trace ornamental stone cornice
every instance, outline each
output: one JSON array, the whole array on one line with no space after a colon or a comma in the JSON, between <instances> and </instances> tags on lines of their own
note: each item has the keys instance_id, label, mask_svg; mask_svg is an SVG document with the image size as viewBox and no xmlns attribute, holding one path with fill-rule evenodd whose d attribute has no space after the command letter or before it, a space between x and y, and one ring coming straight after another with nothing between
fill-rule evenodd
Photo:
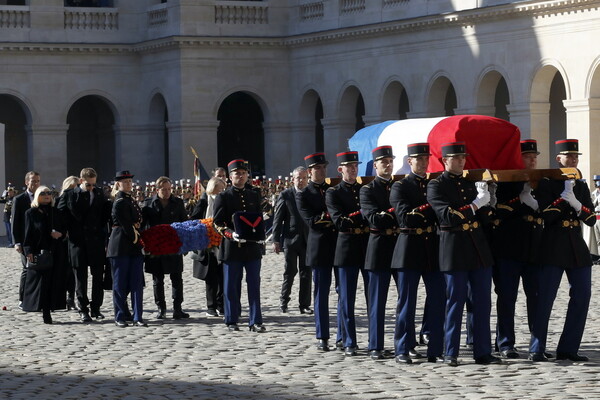
<instances>
[{"instance_id":1,"label":"ornamental stone cornice","mask_svg":"<svg viewBox=\"0 0 600 400\"><path fill-rule=\"evenodd\" d=\"M530 17L537 18L578 13L590 10L597 10L600 6L600 0L557 0L547 1L533 0L521 2L473 9L449 13L355 26L281 37L172 36L135 43L117 43L113 44L101 43L39 43L17 42L0 42L0 52L59 53L119 54L160 52L170 49L229 48L246 48L279 49L299 47L394 34L452 27L466 27L501 19Z\"/></svg>"}]
</instances>

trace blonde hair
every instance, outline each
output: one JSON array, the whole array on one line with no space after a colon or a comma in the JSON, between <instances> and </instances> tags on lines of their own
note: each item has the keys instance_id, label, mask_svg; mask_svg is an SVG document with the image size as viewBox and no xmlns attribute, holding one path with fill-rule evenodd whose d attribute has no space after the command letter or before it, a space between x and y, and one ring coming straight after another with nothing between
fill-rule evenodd
<instances>
[{"instance_id":1,"label":"blonde hair","mask_svg":"<svg viewBox=\"0 0 600 400\"><path fill-rule=\"evenodd\" d=\"M173 184L172 183L171 179L165 176L161 176L155 181L155 185L157 189L158 188L164 183L167 182L171 184Z\"/></svg>"},{"instance_id":2,"label":"blonde hair","mask_svg":"<svg viewBox=\"0 0 600 400\"><path fill-rule=\"evenodd\" d=\"M31 203L31 208L35 208L39 207L39 197L41 192L52 192L52 190L46 186L40 186L35 191L33 200ZM52 206L54 206L54 197L52 197L52 200L50 204Z\"/></svg>"},{"instance_id":3,"label":"blonde hair","mask_svg":"<svg viewBox=\"0 0 600 400\"><path fill-rule=\"evenodd\" d=\"M218 194L215 192L218 184L223 184L226 189L227 185L226 182L222 179L217 177L213 177L208 181L206 191L208 195Z\"/></svg>"},{"instance_id":4,"label":"blonde hair","mask_svg":"<svg viewBox=\"0 0 600 400\"><path fill-rule=\"evenodd\" d=\"M78 185L79 183L79 178L76 176L70 176L66 178L65 178L62 184L62 188L59 195L63 194L65 190L71 189Z\"/></svg>"}]
</instances>

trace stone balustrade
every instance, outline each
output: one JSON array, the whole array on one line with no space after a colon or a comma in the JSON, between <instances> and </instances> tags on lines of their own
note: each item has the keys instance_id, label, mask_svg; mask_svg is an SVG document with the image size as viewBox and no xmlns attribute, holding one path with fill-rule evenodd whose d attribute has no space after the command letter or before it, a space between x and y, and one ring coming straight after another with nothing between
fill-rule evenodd
<instances>
[{"instance_id":1,"label":"stone balustrade","mask_svg":"<svg viewBox=\"0 0 600 400\"><path fill-rule=\"evenodd\" d=\"M114 8L92 8L70 7L65 7L64 14L64 29L89 30L118 30L118 11Z\"/></svg>"},{"instance_id":2,"label":"stone balustrade","mask_svg":"<svg viewBox=\"0 0 600 400\"><path fill-rule=\"evenodd\" d=\"M215 23L220 24L268 24L268 4L247 4L244 2L222 2L215 4Z\"/></svg>"},{"instance_id":3,"label":"stone balustrade","mask_svg":"<svg viewBox=\"0 0 600 400\"><path fill-rule=\"evenodd\" d=\"M25 6L5 6L0 9L0 28L30 28L30 14L29 7Z\"/></svg>"}]
</instances>

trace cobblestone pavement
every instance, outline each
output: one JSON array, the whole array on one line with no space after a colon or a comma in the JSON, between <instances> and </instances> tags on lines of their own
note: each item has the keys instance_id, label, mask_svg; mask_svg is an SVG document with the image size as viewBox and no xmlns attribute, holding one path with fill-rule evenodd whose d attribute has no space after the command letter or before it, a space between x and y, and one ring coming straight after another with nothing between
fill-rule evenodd
<instances>
[{"instance_id":1,"label":"cobblestone pavement","mask_svg":"<svg viewBox=\"0 0 600 400\"><path fill-rule=\"evenodd\" d=\"M68 399L94 398L149 399L349 399L545 399L599 399L600 326L598 296L593 296L581 353L590 356L591 362L575 363L564 361L534 364L524 359L505 361L502 365L482 366L475 364L465 348L461 355L462 364L457 369L441 364L418 362L411 365L398 365L393 358L374 362L366 356L367 322L362 289L357 298L358 342L362 349L358 357L346 358L338 350L323 354L315 349L313 317L300 314L297 308L297 285L294 290L288 315L278 311L283 256L268 252L263 260L262 279L262 307L267 333L258 334L242 329L247 320L242 316L239 332L228 332L220 318L206 318L204 283L191 277L191 261L186 259L184 276L185 292L184 308L192 315L188 321L155 320L151 287L146 287L144 306L148 328L119 328L113 325L110 292L105 292L105 303L102 309L108 319L86 325L79 322L76 312L58 311L53 313L54 325L43 325L40 313L24 313L17 306L18 281L20 262L14 249L1 248L0 253L0 307L7 306L0 313L0 398L29 399L55 398ZM550 327L549 348L554 351L562 325L568 294L568 285L565 279L560 289ZM519 297L517 347L525 353L527 341L523 295ZM395 298L391 288L386 331L386 348L393 348L393 314ZM418 322L422 311L422 297L418 304ZM242 299L244 315L247 315L247 300ZM334 312L331 335L335 335ZM593 293L600 287L596 280ZM334 311L333 295L330 309Z\"/></svg>"}]
</instances>

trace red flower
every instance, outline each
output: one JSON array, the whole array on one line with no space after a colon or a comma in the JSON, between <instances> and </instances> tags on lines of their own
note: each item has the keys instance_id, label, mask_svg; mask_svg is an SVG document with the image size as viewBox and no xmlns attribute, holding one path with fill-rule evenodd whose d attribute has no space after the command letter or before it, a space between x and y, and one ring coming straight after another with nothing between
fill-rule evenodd
<instances>
[{"instance_id":1,"label":"red flower","mask_svg":"<svg viewBox=\"0 0 600 400\"><path fill-rule=\"evenodd\" d=\"M182 245L182 244L174 228L167 224L160 224L152 227L141 233L142 240L144 245L144 250L152 255L162 255L177 254Z\"/></svg>"}]
</instances>

